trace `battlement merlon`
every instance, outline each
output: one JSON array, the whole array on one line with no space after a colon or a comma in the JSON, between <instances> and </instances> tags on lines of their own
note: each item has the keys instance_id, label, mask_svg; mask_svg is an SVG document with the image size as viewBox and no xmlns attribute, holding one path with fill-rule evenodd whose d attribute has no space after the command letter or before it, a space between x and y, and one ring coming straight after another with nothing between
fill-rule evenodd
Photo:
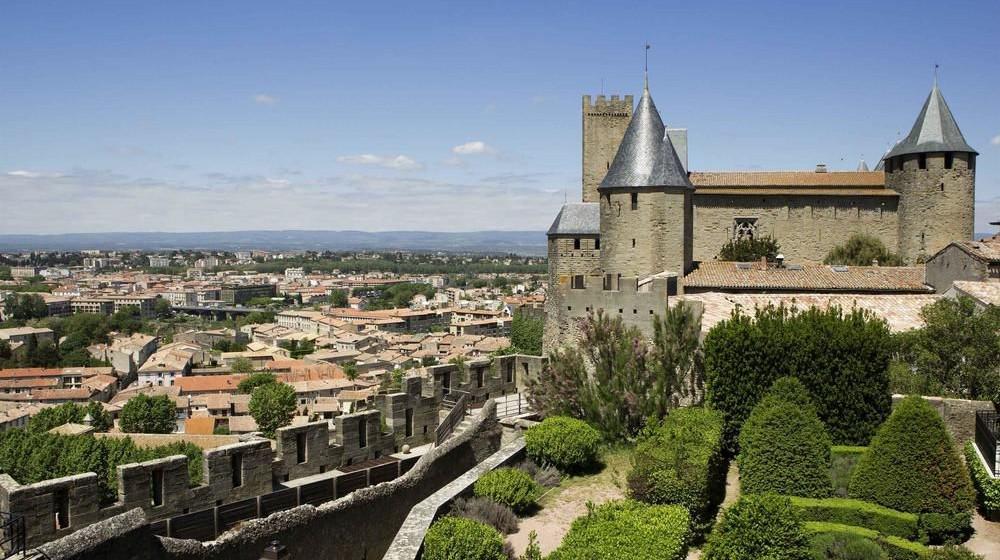
<instances>
[{"instance_id":1,"label":"battlement merlon","mask_svg":"<svg viewBox=\"0 0 1000 560\"><path fill-rule=\"evenodd\" d=\"M623 98L618 95L611 95L609 98L603 95L599 95L594 98L590 95L583 95L582 100L582 104L585 114L601 114L605 113L612 114L625 113L630 116L634 108L633 95L625 95Z\"/></svg>"}]
</instances>

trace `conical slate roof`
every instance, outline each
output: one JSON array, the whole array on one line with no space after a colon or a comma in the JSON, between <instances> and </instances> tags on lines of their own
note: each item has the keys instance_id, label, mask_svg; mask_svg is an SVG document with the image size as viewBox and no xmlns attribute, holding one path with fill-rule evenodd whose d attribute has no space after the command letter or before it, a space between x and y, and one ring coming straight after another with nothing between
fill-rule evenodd
<instances>
[{"instance_id":1,"label":"conical slate roof","mask_svg":"<svg viewBox=\"0 0 1000 560\"><path fill-rule=\"evenodd\" d=\"M866 172L870 171L869 167L864 159L861 159L858 165L857 170L859 172Z\"/></svg>"},{"instance_id":2,"label":"conical slate roof","mask_svg":"<svg viewBox=\"0 0 1000 560\"><path fill-rule=\"evenodd\" d=\"M600 234L600 207L598 203L566 203L562 208L547 232L547 235Z\"/></svg>"},{"instance_id":3,"label":"conical slate roof","mask_svg":"<svg viewBox=\"0 0 1000 560\"><path fill-rule=\"evenodd\" d=\"M965 140L936 82L933 87L915 123L908 136L894 147L885 157L888 158L901 155L934 152L964 152L977 153Z\"/></svg>"},{"instance_id":4,"label":"conical slate roof","mask_svg":"<svg viewBox=\"0 0 1000 560\"><path fill-rule=\"evenodd\" d=\"M682 186L693 188L666 132L665 127L650 95L647 84L618 150L607 174L599 188L620 188L658 186Z\"/></svg>"}]
</instances>

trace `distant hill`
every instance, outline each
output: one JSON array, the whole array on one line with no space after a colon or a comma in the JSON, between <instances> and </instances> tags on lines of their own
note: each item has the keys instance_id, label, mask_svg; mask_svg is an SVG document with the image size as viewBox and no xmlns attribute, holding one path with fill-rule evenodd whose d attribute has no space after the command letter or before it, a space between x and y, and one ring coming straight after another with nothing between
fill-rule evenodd
<instances>
[{"instance_id":1,"label":"distant hill","mask_svg":"<svg viewBox=\"0 0 1000 560\"><path fill-rule=\"evenodd\" d=\"M190 232L180 233L158 232L129 232L46 234L0 234L0 251L51 250L73 251L90 249L113 250L159 250L182 249L234 250L318 250L342 251L349 250L388 250L505 253L540 256L546 254L546 239L543 231L487 231L465 232L391 231L383 232L295 230L274 231Z\"/></svg>"}]
</instances>

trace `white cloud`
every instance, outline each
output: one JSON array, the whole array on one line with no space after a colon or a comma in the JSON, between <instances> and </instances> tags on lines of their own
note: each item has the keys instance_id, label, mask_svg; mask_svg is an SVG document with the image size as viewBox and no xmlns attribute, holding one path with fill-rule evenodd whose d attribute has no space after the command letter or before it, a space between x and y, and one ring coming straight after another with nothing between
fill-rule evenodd
<instances>
[{"instance_id":1,"label":"white cloud","mask_svg":"<svg viewBox=\"0 0 1000 560\"><path fill-rule=\"evenodd\" d=\"M253 99L255 103L265 105L271 105L275 104L279 101L278 97L267 94L260 93L254 95Z\"/></svg>"},{"instance_id":2,"label":"white cloud","mask_svg":"<svg viewBox=\"0 0 1000 560\"><path fill-rule=\"evenodd\" d=\"M54 179L38 172L18 173L0 171L0 192L5 193L0 233L39 233L124 231L214 231L256 229L288 229L292 215L295 229L322 229L464 231L491 229L544 230L563 201L562 191L553 192L553 185L507 184L437 180L405 174L382 176L360 173L325 177L208 173L181 180L126 175L109 170L75 169ZM252 225L247 223L247 215L255 216ZM52 218L38 221L39 214ZM232 201L239 198L238 207Z\"/></svg>"},{"instance_id":3,"label":"white cloud","mask_svg":"<svg viewBox=\"0 0 1000 560\"><path fill-rule=\"evenodd\" d=\"M59 173L40 172L24 170L15 170L7 173L8 176L13 177L18 177L31 179L44 178L50 178L48 179L64 177Z\"/></svg>"},{"instance_id":4,"label":"white cloud","mask_svg":"<svg viewBox=\"0 0 1000 560\"><path fill-rule=\"evenodd\" d=\"M991 141L992 144L995 145L1000 145L1000 135L996 135L998 136L993 137Z\"/></svg>"},{"instance_id":5,"label":"white cloud","mask_svg":"<svg viewBox=\"0 0 1000 560\"><path fill-rule=\"evenodd\" d=\"M336 158L338 162L357 165L370 165L389 169L404 170L413 170L422 168L421 164L408 156L402 155L390 155L361 154L357 155L340 156Z\"/></svg>"},{"instance_id":6,"label":"white cloud","mask_svg":"<svg viewBox=\"0 0 1000 560\"><path fill-rule=\"evenodd\" d=\"M452 153L459 155L466 155L489 154L495 153L495 149L482 141L472 141L459 145L455 146L451 149Z\"/></svg>"}]
</instances>

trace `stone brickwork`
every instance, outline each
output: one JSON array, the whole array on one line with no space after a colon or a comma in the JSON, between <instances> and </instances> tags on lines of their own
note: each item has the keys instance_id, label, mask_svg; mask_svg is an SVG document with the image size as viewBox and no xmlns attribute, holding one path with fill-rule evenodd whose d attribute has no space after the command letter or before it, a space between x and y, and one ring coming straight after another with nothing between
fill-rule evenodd
<instances>
[{"instance_id":1,"label":"stone brickwork","mask_svg":"<svg viewBox=\"0 0 1000 560\"><path fill-rule=\"evenodd\" d=\"M469 428L426 453L403 475L393 480L358 490L318 506L301 505L272 514L265 519L247 519L210 542L157 537L141 509L135 509L96 523L84 530L43 546L42 550L53 560L80 560L99 557L105 560L122 560L140 558L158 560L258 560L265 547L273 540L278 540L287 547L290 558L334 558L348 560L381 558L412 508L435 492L493 455L500 447L501 431L497 422L495 405L491 400L472 417Z\"/></svg>"},{"instance_id":2,"label":"stone brickwork","mask_svg":"<svg viewBox=\"0 0 1000 560\"><path fill-rule=\"evenodd\" d=\"M405 392L377 396L376 408L334 418L332 434L327 420L277 429L273 450L271 440L257 439L203 450L203 483L193 486L189 478L187 456L180 455L139 463L118 466L118 496L116 503L101 507L97 474L87 473L22 486L7 475L0 475L0 510L25 517L29 546L34 546L135 508L141 509L148 521L156 521L264 495L288 481L332 471L340 467L386 456L398 451L405 442L413 446L433 440L442 394L440 385L435 386L432 373L427 380L417 377L404 380ZM483 377L490 382L476 388L476 378L459 385L484 394L516 391L516 380L506 384L497 373ZM413 409L415 434L405 436L405 410ZM499 372L499 363L483 365ZM439 367L455 369L454 364ZM387 417L383 430L382 415Z\"/></svg>"},{"instance_id":3,"label":"stone brickwork","mask_svg":"<svg viewBox=\"0 0 1000 560\"><path fill-rule=\"evenodd\" d=\"M582 171L582 202L598 202L597 188L607 172L616 154L620 143L630 122L634 108L632 95L628 95L621 99L616 95L609 98L601 95L594 100L588 95L584 95L582 101L582 130L583 138Z\"/></svg>"},{"instance_id":4,"label":"stone brickwork","mask_svg":"<svg viewBox=\"0 0 1000 560\"><path fill-rule=\"evenodd\" d=\"M601 264L604 273L613 273L617 276L643 278L666 271L673 272L681 276L691 269L693 239L691 235L691 191L683 188L658 187L639 189L608 189L603 191L600 203L601 235ZM633 195L636 203L633 207Z\"/></svg>"},{"instance_id":5,"label":"stone brickwork","mask_svg":"<svg viewBox=\"0 0 1000 560\"><path fill-rule=\"evenodd\" d=\"M652 336L652 319L657 315L662 315L668 304L668 296L676 290L676 276L662 277L654 278L640 287L638 278L621 278L617 289L605 290L600 278L590 277L584 289L565 289L560 286L563 306L548 317L542 345L546 352L563 345L572 344L580 339L579 321L600 311L613 317L621 317L626 325L635 327L648 337Z\"/></svg>"},{"instance_id":6,"label":"stone brickwork","mask_svg":"<svg viewBox=\"0 0 1000 560\"><path fill-rule=\"evenodd\" d=\"M788 195L772 196L744 196L700 194L696 191L694 197L694 260L709 261L715 259L723 245L732 239L735 218L756 218L757 234L775 236L788 262L821 262L829 251L856 233L868 234L880 238L891 251L898 247L897 199L893 197L860 197Z\"/></svg>"},{"instance_id":7,"label":"stone brickwork","mask_svg":"<svg viewBox=\"0 0 1000 560\"><path fill-rule=\"evenodd\" d=\"M887 167L886 186L900 193L899 214L899 252L905 260L911 262L931 256L952 241L973 239L974 228L975 170L970 168L970 153L951 153L952 169L946 169L946 153L933 153L923 155L912 154L894 157ZM921 157L926 165L921 170Z\"/></svg>"},{"instance_id":8,"label":"stone brickwork","mask_svg":"<svg viewBox=\"0 0 1000 560\"><path fill-rule=\"evenodd\" d=\"M925 275L925 282L934 288L937 293L946 293L956 280L975 281L986 281L991 277L990 268L987 263L972 256L966 251L955 245L950 245L926 262Z\"/></svg>"}]
</instances>

